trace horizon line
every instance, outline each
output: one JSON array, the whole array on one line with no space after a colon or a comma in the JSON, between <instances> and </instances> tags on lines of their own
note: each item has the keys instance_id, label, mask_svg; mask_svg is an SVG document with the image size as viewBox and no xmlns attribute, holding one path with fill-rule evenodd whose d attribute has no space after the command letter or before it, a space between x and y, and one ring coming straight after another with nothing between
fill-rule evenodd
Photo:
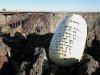
<instances>
[{"instance_id":1,"label":"horizon line","mask_svg":"<svg viewBox=\"0 0 100 75\"><path fill-rule=\"evenodd\" d=\"M75 11L64 11L66 10L62 11L60 10L50 11L46 10L48 11L44 10L0 10L0 13L3 13L10 12L8 13L13 12L100 12L100 11L77 11L79 10Z\"/></svg>"}]
</instances>

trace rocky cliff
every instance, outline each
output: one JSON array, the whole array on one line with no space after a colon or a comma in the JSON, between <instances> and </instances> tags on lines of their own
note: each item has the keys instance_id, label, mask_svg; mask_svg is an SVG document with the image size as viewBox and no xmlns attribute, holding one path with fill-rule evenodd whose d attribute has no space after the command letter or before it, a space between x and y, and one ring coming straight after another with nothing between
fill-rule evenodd
<instances>
[{"instance_id":1,"label":"rocky cliff","mask_svg":"<svg viewBox=\"0 0 100 75\"><path fill-rule=\"evenodd\" d=\"M35 34L29 34L25 36L22 35L22 33L18 32L15 33L14 36L10 36L10 34L9 33L5 33L1 35L0 44L0 63L1 67L0 65L1 71L0 69L0 75L9 75L7 74L14 75L100 75L100 39L100 13L98 12L63 12L58 12L54 13L50 13L46 14L49 15L49 19L50 27L48 33L43 35ZM51 62L48 57L48 50L51 38L52 38L54 32L56 27L63 17L66 16L70 15L71 14L78 14L82 16L86 21L88 26L88 30L87 35L88 33L86 44L86 48L85 48L83 56L81 61L75 65L69 68L63 68L59 67ZM2 60L3 57L3 62Z\"/></svg>"}]
</instances>

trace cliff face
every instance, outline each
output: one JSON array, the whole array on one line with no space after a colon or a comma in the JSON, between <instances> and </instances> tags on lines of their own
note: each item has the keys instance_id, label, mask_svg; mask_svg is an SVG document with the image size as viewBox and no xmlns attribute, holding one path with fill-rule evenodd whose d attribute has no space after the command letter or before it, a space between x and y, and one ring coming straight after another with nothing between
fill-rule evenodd
<instances>
[{"instance_id":1,"label":"cliff face","mask_svg":"<svg viewBox=\"0 0 100 75\"><path fill-rule=\"evenodd\" d=\"M91 12L84 13L78 12L64 12L66 13L59 12L55 12L57 13L50 13L44 14L48 16L48 20L50 25L50 27L45 27L45 22L43 23L42 24L43 26L42 27L36 27L36 34L29 34L26 36L25 36L21 34L23 33L17 32L16 33L16 29L14 30L11 29L11 30L8 28L10 27L4 27L2 28L13 33L13 31L15 31L15 32L14 36L9 35L11 34L6 33L1 36L0 40L1 42L0 47L0 51L1 55L0 56L0 60L3 58L5 58L4 61L1 61L0 68L2 68L0 72L3 72L1 74L9 75L8 74L8 73L11 75L17 75L15 74L26 75L67 75L65 74L70 75L100 75L100 66L99 68L100 60L100 13L98 12L93 13ZM49 47L50 41L57 26L65 15L66 16L73 14L78 14L82 16L86 20L88 27L86 46L82 59L83 60L79 63L70 68L65 69L61 68L60 68L52 63L53 62L50 62L49 58L45 58L48 57L48 49ZM40 31L41 31L48 34L41 35L38 35ZM1 27L4 24L6 23L1 21L5 20L3 15L3 19L0 20L1 23L2 22ZM9 59L9 53L5 52L6 51L11 52L11 55ZM47 29L46 28L50 30L48 32L43 30ZM34 27L39 24L41 23L36 23ZM42 20L40 18L41 21L38 20L38 22L42 22ZM8 60L6 56L6 54L8 56ZM3 63L7 62L6 63L6 64ZM41 28L43 27L43 29Z\"/></svg>"},{"instance_id":2,"label":"cliff face","mask_svg":"<svg viewBox=\"0 0 100 75\"><path fill-rule=\"evenodd\" d=\"M48 27L50 32L54 33L55 30L57 26L63 18L65 16L67 16L73 14L78 14L82 16L86 21L88 26L87 30L88 29L87 35L88 33L87 40L87 46L91 47L91 44L93 39L100 40L100 32L99 34L100 30L99 31L100 25L99 27L100 23L100 12L57 12L53 13L51 12L47 12L49 13L44 13L42 14L46 15L48 20L50 24L50 26L49 24L50 28ZM29 15L24 15L24 16L23 18L23 15L19 14L18 16L14 15L12 16L14 16L12 20L11 20L11 16L8 15L7 20L7 24L9 24L9 21L11 25L11 22L13 23L17 21L20 21L22 19L23 21L24 17L28 18L26 17ZM5 20L5 16L1 14L0 15L0 27L1 27L6 24ZM15 33L15 30L14 30L10 31L10 32L14 31ZM43 29L46 28L44 25ZM7 29L6 27L5 29ZM21 30L20 31L21 33Z\"/></svg>"}]
</instances>

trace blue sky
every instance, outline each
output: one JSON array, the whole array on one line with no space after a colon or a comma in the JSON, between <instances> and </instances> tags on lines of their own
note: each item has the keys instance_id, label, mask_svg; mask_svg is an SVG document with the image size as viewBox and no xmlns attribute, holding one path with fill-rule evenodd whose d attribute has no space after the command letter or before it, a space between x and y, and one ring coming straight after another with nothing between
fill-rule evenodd
<instances>
[{"instance_id":1,"label":"blue sky","mask_svg":"<svg viewBox=\"0 0 100 75\"><path fill-rule=\"evenodd\" d=\"M16 10L29 11L100 11L100 0L0 0L0 10L3 10L1 9L6 8L8 10L15 10L18 9Z\"/></svg>"}]
</instances>

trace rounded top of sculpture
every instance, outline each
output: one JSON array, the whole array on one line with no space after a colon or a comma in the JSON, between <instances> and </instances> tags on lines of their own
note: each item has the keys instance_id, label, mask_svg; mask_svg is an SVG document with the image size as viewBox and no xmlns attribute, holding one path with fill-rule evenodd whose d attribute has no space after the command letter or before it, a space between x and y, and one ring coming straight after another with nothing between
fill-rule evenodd
<instances>
[{"instance_id":1,"label":"rounded top of sculpture","mask_svg":"<svg viewBox=\"0 0 100 75\"><path fill-rule=\"evenodd\" d=\"M77 22L81 22L79 21L84 22L85 22L85 21L82 16L76 14L72 14L70 17L70 20Z\"/></svg>"},{"instance_id":2,"label":"rounded top of sculpture","mask_svg":"<svg viewBox=\"0 0 100 75\"><path fill-rule=\"evenodd\" d=\"M87 32L87 25L85 20L82 16L75 14L71 14L73 15L69 16L68 20L73 22L77 24L78 24L78 28L80 28L80 29L84 34L84 30L85 28Z\"/></svg>"}]
</instances>

